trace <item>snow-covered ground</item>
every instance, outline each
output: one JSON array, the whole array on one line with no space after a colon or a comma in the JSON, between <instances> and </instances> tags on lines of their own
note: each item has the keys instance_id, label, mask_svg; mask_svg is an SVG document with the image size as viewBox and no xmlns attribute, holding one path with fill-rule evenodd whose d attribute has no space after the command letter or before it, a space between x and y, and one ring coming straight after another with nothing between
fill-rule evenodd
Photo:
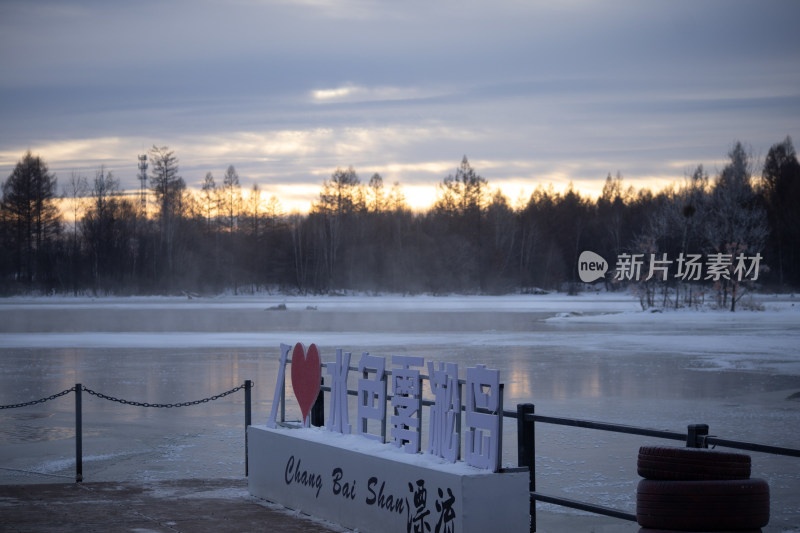
<instances>
[{"instance_id":1,"label":"snow-covered ground","mask_svg":"<svg viewBox=\"0 0 800 533\"><path fill-rule=\"evenodd\" d=\"M458 362L463 376L466 367L481 363L500 370L505 386L507 410L522 402L534 403L538 413L682 431L691 423L708 423L713 435L800 448L800 399L788 399L800 391L800 299L792 296L759 296L764 311L689 311L641 312L637 299L621 294L477 296L337 296L315 297L247 296L208 298L16 298L0 300L0 406L46 397L79 383L100 393L140 402L169 403L196 400L231 389L247 379L255 381L253 423L264 423L272 402L280 343L317 343L324 361L332 360L337 347L353 352L354 362L363 351L388 357L394 354L421 355L427 361ZM84 393L84 476L91 481L240 476L244 469L243 394L239 392L211 403L177 409L150 409L109 402ZM537 428L537 489L632 511L635 504L636 451L652 439L539 424ZM71 394L43 404L0 411L0 482L44 482L74 475L74 398ZM753 454L753 475L769 480L773 494L772 522L765 531L800 531L800 459ZM509 420L506 427L504 463L516 463L515 425ZM574 513L554 506L539 506L549 513ZM299 416L289 392L289 416Z\"/></svg>"}]
</instances>

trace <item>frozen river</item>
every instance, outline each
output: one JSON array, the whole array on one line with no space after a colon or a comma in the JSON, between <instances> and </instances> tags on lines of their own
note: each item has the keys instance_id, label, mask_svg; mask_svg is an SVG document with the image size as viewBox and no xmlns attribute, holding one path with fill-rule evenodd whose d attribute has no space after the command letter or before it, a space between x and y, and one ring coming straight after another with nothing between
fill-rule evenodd
<instances>
[{"instance_id":1,"label":"frozen river","mask_svg":"<svg viewBox=\"0 0 800 533\"><path fill-rule=\"evenodd\" d=\"M643 313L630 295L617 294L570 297L559 295L487 297L268 297L105 299L0 299L0 405L16 404L49 396L80 383L92 390L122 399L152 403L178 403L207 398L253 380L253 423L263 423L268 416L276 381L280 343L317 343L325 362L333 359L336 347L353 353L354 363L363 350L380 356L403 354L423 356L427 362L458 362L462 378L467 367L482 364L501 371L507 410L522 402L534 403L539 414L596 420L685 432L689 423L706 423L712 435L800 449L800 302L788 296L762 298L765 311ZM173 409L133 407L83 394L83 471L86 481L153 480L194 477L236 477L244 475L244 394L240 391L213 402ZM677 442L537 424L537 490L635 511L636 454L641 444L681 445ZM0 483L35 483L74 479L74 393L42 404L0 411ZM767 479L772 489L772 518L767 532L800 531L800 460L753 453L753 476ZM508 420L503 462L516 464L515 425ZM549 505L539 506L546 513L577 513ZM289 403L289 417L300 418L296 404Z\"/></svg>"}]
</instances>

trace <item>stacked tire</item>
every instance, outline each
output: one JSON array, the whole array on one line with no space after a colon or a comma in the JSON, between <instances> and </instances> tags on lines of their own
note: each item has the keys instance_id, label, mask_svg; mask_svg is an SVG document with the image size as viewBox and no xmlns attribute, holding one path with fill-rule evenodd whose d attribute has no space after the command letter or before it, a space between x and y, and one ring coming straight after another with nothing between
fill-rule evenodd
<instances>
[{"instance_id":1,"label":"stacked tire","mask_svg":"<svg viewBox=\"0 0 800 533\"><path fill-rule=\"evenodd\" d=\"M769 486L763 479L750 479L751 461L749 455L721 452L706 449L644 446L639 451L637 466L638 474L643 478L638 485L636 515L641 533L676 531L707 532L757 532L769 522Z\"/></svg>"}]
</instances>

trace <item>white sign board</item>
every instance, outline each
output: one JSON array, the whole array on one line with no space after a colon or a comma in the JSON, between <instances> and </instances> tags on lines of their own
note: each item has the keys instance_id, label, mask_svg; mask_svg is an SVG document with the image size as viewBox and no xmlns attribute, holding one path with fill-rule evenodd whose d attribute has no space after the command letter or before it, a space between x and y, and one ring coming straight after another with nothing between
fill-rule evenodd
<instances>
[{"instance_id":1,"label":"white sign board","mask_svg":"<svg viewBox=\"0 0 800 533\"><path fill-rule=\"evenodd\" d=\"M248 430L249 490L253 495L361 532L400 533L418 532L465 533L493 531L518 532L529 531L528 471L496 473L427 454L409 454L392 444L385 444L353 435L335 433L318 428L268 428L264 426L250 426Z\"/></svg>"}]
</instances>

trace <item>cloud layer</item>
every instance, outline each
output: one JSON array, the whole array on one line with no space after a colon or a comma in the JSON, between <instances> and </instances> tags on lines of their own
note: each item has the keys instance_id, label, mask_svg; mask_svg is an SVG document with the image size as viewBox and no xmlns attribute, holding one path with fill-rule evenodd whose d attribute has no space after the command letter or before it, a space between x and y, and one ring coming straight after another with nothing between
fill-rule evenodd
<instances>
[{"instance_id":1,"label":"cloud layer","mask_svg":"<svg viewBox=\"0 0 800 533\"><path fill-rule=\"evenodd\" d=\"M386 182L430 189L455 169L464 153L490 184L531 192L537 184L574 182L580 189L599 188L606 174L620 172L633 185L676 180L698 162L713 170L736 139L749 143L757 157L788 135L800 135L800 34L794 26L800 7L793 1L632 2L496 2L238 1L104 3L96 0L28 2L13 0L0 4L0 171L5 177L27 148L41 154L60 176L76 170L89 174L102 163L113 169L125 186L135 187L136 156L154 144L171 146L181 160L181 172L189 184L198 184L208 170L221 176L228 164L235 164L245 186L257 180L267 192L298 184L311 191L337 167L354 166L364 180L379 171Z\"/></svg>"}]
</instances>

